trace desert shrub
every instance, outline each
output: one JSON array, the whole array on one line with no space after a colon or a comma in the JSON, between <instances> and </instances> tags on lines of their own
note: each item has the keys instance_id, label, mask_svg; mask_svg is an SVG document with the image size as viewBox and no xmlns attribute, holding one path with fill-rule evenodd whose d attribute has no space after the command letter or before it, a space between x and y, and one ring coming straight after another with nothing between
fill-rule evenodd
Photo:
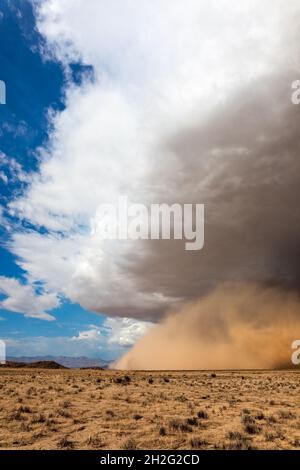
<instances>
[{"instance_id":1,"label":"desert shrub","mask_svg":"<svg viewBox=\"0 0 300 470\"><path fill-rule=\"evenodd\" d=\"M178 401L183 403L189 400L185 397L186 396L182 394L182 395L179 396L175 399Z\"/></svg>"},{"instance_id":2,"label":"desert shrub","mask_svg":"<svg viewBox=\"0 0 300 470\"><path fill-rule=\"evenodd\" d=\"M183 432L192 432L192 428L185 422L183 422L177 419L174 419L170 421L170 426L172 430Z\"/></svg>"},{"instance_id":3,"label":"desert shrub","mask_svg":"<svg viewBox=\"0 0 300 470\"><path fill-rule=\"evenodd\" d=\"M53 419L51 418L47 418L49 419L46 419L45 424L47 427L52 428L52 430L54 430L54 426L56 423L57 422Z\"/></svg>"},{"instance_id":4,"label":"desert shrub","mask_svg":"<svg viewBox=\"0 0 300 470\"><path fill-rule=\"evenodd\" d=\"M123 376L125 377L115 377L114 382L118 384L127 385L131 382L131 377L128 375Z\"/></svg>"},{"instance_id":5,"label":"desert shrub","mask_svg":"<svg viewBox=\"0 0 300 470\"><path fill-rule=\"evenodd\" d=\"M135 450L137 449L137 445L136 441L133 438L129 438L122 444L121 449L126 450Z\"/></svg>"},{"instance_id":6,"label":"desert shrub","mask_svg":"<svg viewBox=\"0 0 300 470\"><path fill-rule=\"evenodd\" d=\"M16 410L14 411L8 416L8 420L11 421L15 420L17 421L21 421L25 419L22 415L20 411Z\"/></svg>"},{"instance_id":7,"label":"desert shrub","mask_svg":"<svg viewBox=\"0 0 300 470\"><path fill-rule=\"evenodd\" d=\"M60 406L63 408L69 408L71 404L70 401L66 400L62 402Z\"/></svg>"},{"instance_id":8,"label":"desert shrub","mask_svg":"<svg viewBox=\"0 0 300 470\"><path fill-rule=\"evenodd\" d=\"M227 438L230 440L240 440L244 437L243 436L240 432L236 431L230 431L229 433L228 431Z\"/></svg>"},{"instance_id":9,"label":"desert shrub","mask_svg":"<svg viewBox=\"0 0 300 470\"><path fill-rule=\"evenodd\" d=\"M259 426L256 425L258 424L252 423L246 423L244 426L244 430L249 434L259 434L260 430L261 430Z\"/></svg>"},{"instance_id":10,"label":"desert shrub","mask_svg":"<svg viewBox=\"0 0 300 470\"><path fill-rule=\"evenodd\" d=\"M57 447L60 449L70 449L74 448L74 443L71 441L65 436L66 437L61 438L57 443Z\"/></svg>"},{"instance_id":11,"label":"desert shrub","mask_svg":"<svg viewBox=\"0 0 300 470\"><path fill-rule=\"evenodd\" d=\"M192 426L196 426L198 423L197 419L194 417L190 417L192 418L187 418L186 422L187 424Z\"/></svg>"},{"instance_id":12,"label":"desert shrub","mask_svg":"<svg viewBox=\"0 0 300 470\"><path fill-rule=\"evenodd\" d=\"M274 440L276 436L272 433L268 432L265 434L265 438L267 442L270 442L274 441Z\"/></svg>"},{"instance_id":13,"label":"desert shrub","mask_svg":"<svg viewBox=\"0 0 300 470\"><path fill-rule=\"evenodd\" d=\"M23 405L19 407L18 410L21 413L30 413L32 412L29 406Z\"/></svg>"},{"instance_id":14,"label":"desert shrub","mask_svg":"<svg viewBox=\"0 0 300 470\"><path fill-rule=\"evenodd\" d=\"M64 418L71 418L71 413L65 409L63 407L61 410L60 408L57 412L58 415Z\"/></svg>"},{"instance_id":15,"label":"desert shrub","mask_svg":"<svg viewBox=\"0 0 300 470\"><path fill-rule=\"evenodd\" d=\"M200 419L207 419L209 418L208 413L204 410L200 410L199 412L198 410L197 417Z\"/></svg>"},{"instance_id":16,"label":"desert shrub","mask_svg":"<svg viewBox=\"0 0 300 470\"><path fill-rule=\"evenodd\" d=\"M253 448L250 443L246 436L245 436L238 432L232 432L231 436L229 437L230 441L231 442L223 444L223 449L232 450L252 450Z\"/></svg>"},{"instance_id":17,"label":"desert shrub","mask_svg":"<svg viewBox=\"0 0 300 470\"><path fill-rule=\"evenodd\" d=\"M113 418L115 415L114 411L110 409L109 409L105 411L107 412L106 413L107 417L109 417Z\"/></svg>"},{"instance_id":18,"label":"desert shrub","mask_svg":"<svg viewBox=\"0 0 300 470\"><path fill-rule=\"evenodd\" d=\"M89 447L90 446L98 448L102 446L103 444L102 440L101 439L98 435L93 435L95 436L89 436L87 440L86 439L86 443Z\"/></svg>"},{"instance_id":19,"label":"desert shrub","mask_svg":"<svg viewBox=\"0 0 300 470\"><path fill-rule=\"evenodd\" d=\"M38 414L33 415L31 419L31 423L33 424L44 423L46 422L46 418L42 413L38 413Z\"/></svg>"},{"instance_id":20,"label":"desert shrub","mask_svg":"<svg viewBox=\"0 0 300 470\"><path fill-rule=\"evenodd\" d=\"M246 414L247 415L242 415L241 418L241 422L246 425L247 424L254 424L255 422L254 418L250 415Z\"/></svg>"},{"instance_id":21,"label":"desert shrub","mask_svg":"<svg viewBox=\"0 0 300 470\"><path fill-rule=\"evenodd\" d=\"M206 445L207 445L207 442L201 438L195 437L190 440L190 446L193 448L197 449Z\"/></svg>"}]
</instances>

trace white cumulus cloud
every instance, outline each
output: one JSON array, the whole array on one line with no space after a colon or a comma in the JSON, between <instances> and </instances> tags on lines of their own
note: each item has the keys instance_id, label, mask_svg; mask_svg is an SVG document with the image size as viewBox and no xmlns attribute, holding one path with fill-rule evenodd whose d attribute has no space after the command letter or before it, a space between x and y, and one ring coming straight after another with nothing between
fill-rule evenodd
<instances>
[{"instance_id":1,"label":"white cumulus cloud","mask_svg":"<svg viewBox=\"0 0 300 470\"><path fill-rule=\"evenodd\" d=\"M14 231L9 247L27 274L29 283L42 282L48 290L62 295L90 310L114 316L155 321L173 304L194 298L227 276L239 277L242 268L248 278L258 273L264 279L270 276L268 263L263 261L259 267L253 266L253 261L262 259L261 255L254 257L251 249L241 250L249 227L236 228L234 220L245 221L233 201L244 201L243 214L260 207L255 198L259 192L256 187L268 180L267 163L262 177L257 177L253 160L263 165L272 149L274 136L286 135L273 119L285 108L274 96L283 97L282 88L266 93L278 83L273 78L279 70L287 71L297 58L293 35L295 16L299 10L298 2L246 0L242 2L184 0L114 0L47 0L35 3L39 30L46 39L50 52L63 63L67 73L69 64L77 60L93 66L95 79L76 86L66 81L65 109L51 116L49 142L40 151L40 170L31 176L28 189L10 204L10 213L43 230ZM194 202L210 204L208 229L212 230L207 239L211 249L192 258L174 245L99 240L91 228L100 203L116 202L119 195L127 195L134 202ZM125 319L118 332L116 323L110 323L114 337L125 343L143 328ZM259 236L252 245L257 246L267 236ZM273 96L272 107L267 115L269 96ZM252 190L251 194L240 195L243 188ZM229 192L238 187L238 196ZM246 255L251 252L251 263Z\"/></svg>"},{"instance_id":2,"label":"white cumulus cloud","mask_svg":"<svg viewBox=\"0 0 300 470\"><path fill-rule=\"evenodd\" d=\"M22 313L27 317L50 321L55 319L54 317L46 312L59 306L59 300L55 293L46 293L36 294L33 286L21 284L17 279L0 276L0 293L6 296L4 300L0 301L0 307L11 312Z\"/></svg>"}]
</instances>

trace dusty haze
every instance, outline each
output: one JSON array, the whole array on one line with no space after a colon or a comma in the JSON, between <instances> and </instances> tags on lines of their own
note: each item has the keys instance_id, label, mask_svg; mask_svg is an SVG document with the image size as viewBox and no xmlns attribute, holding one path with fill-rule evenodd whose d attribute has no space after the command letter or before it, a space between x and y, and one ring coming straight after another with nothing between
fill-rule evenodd
<instances>
[{"instance_id":1,"label":"dusty haze","mask_svg":"<svg viewBox=\"0 0 300 470\"><path fill-rule=\"evenodd\" d=\"M291 367L292 341L300 337L300 307L299 298L296 294L275 288L265 288L255 285L224 285L218 288L211 294L193 303L189 304L179 311L171 314L147 334L123 357L113 367L123 369L224 369L228 368L235 369Z\"/></svg>"}]
</instances>

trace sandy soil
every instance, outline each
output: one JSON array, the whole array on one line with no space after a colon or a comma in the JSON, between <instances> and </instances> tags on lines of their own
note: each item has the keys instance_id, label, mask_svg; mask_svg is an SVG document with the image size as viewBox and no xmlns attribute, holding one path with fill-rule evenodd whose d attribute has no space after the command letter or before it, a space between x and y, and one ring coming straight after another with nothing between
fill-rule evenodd
<instances>
[{"instance_id":1,"label":"sandy soil","mask_svg":"<svg viewBox=\"0 0 300 470\"><path fill-rule=\"evenodd\" d=\"M178 372L136 372L124 373L112 371L74 370L23 370L2 369L0 373L0 445L2 449L215 449L300 449L300 371L256 371Z\"/></svg>"}]
</instances>

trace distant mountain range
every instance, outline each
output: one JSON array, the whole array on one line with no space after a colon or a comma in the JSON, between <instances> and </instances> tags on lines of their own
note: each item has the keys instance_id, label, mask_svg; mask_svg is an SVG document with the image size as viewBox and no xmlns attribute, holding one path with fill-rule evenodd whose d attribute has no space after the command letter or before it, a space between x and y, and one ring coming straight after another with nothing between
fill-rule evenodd
<instances>
[{"instance_id":1,"label":"distant mountain range","mask_svg":"<svg viewBox=\"0 0 300 470\"><path fill-rule=\"evenodd\" d=\"M65 367L53 361L44 361L28 362L10 361L6 361L6 363L4 364L0 364L1 369L2 368L19 368L24 369L22 368L52 369L64 369Z\"/></svg>"},{"instance_id":2,"label":"distant mountain range","mask_svg":"<svg viewBox=\"0 0 300 470\"><path fill-rule=\"evenodd\" d=\"M20 363L47 362L54 362L68 368L100 368L104 369L108 368L112 361L108 361L106 360L89 358L84 356L77 357L59 356L53 356L49 355L47 356L40 356L28 357L24 356L16 357L7 357L7 361L11 361Z\"/></svg>"}]
</instances>

